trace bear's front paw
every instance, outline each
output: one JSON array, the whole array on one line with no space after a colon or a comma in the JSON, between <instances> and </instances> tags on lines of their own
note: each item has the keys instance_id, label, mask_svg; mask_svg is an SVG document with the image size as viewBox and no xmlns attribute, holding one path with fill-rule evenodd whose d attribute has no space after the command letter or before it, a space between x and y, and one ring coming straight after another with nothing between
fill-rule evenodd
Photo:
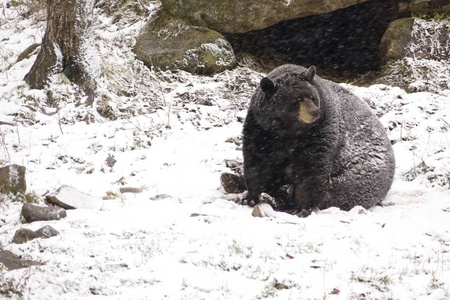
<instances>
[{"instance_id":1,"label":"bear's front paw","mask_svg":"<svg viewBox=\"0 0 450 300\"><path fill-rule=\"evenodd\" d=\"M266 203L270 205L273 209L277 209L278 207L278 206L277 202L275 198L266 193L261 193L259 197L259 203Z\"/></svg>"},{"instance_id":2,"label":"bear's front paw","mask_svg":"<svg viewBox=\"0 0 450 300\"><path fill-rule=\"evenodd\" d=\"M244 191L242 194L241 204L243 205L247 205L251 207L255 206L258 202L257 200L250 198L248 191Z\"/></svg>"}]
</instances>

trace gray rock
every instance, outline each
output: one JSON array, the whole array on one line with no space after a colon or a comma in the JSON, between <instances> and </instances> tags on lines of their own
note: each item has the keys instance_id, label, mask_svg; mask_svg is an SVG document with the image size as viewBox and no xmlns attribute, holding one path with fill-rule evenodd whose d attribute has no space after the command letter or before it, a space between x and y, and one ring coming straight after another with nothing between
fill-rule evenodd
<instances>
[{"instance_id":1,"label":"gray rock","mask_svg":"<svg viewBox=\"0 0 450 300\"><path fill-rule=\"evenodd\" d=\"M46 196L46 200L63 208L68 209L86 208L87 209L99 209L103 206L103 202L101 199L85 193L81 192L74 188L70 186L63 185L55 191L51 193Z\"/></svg>"},{"instance_id":2,"label":"gray rock","mask_svg":"<svg viewBox=\"0 0 450 300\"><path fill-rule=\"evenodd\" d=\"M37 238L48 238L59 235L59 232L52 227L48 225L47 225L35 231L33 231L29 229L23 228L17 230L13 238L12 242L16 244L21 244Z\"/></svg>"},{"instance_id":3,"label":"gray rock","mask_svg":"<svg viewBox=\"0 0 450 300\"><path fill-rule=\"evenodd\" d=\"M147 67L156 67L163 70L184 70L192 73L208 75L220 72L224 70L233 68L236 64L236 60L231 46L222 34L208 28L196 26L192 26L184 21L174 18L162 12L145 27L138 38L135 46L134 51L138 59L144 62Z\"/></svg>"},{"instance_id":4,"label":"gray rock","mask_svg":"<svg viewBox=\"0 0 450 300\"><path fill-rule=\"evenodd\" d=\"M23 259L20 257L9 251L5 250L0 250L0 263L4 265L9 271L23 268L27 268L31 266L38 265L42 265L42 263L37 262L25 259Z\"/></svg>"},{"instance_id":5,"label":"gray rock","mask_svg":"<svg viewBox=\"0 0 450 300\"><path fill-rule=\"evenodd\" d=\"M340 1L328 0L319 0L315 1L303 0L266 0L262 1L246 0L239 1L225 0L162 0L162 6L170 15L185 19L195 25L208 27L221 32L236 33L241 33L263 28L273 25L281 21L286 20L330 12L356 4L368 1L366 0L344 0Z\"/></svg>"},{"instance_id":6,"label":"gray rock","mask_svg":"<svg viewBox=\"0 0 450 300\"><path fill-rule=\"evenodd\" d=\"M67 216L65 209L58 207L47 207L49 206L44 207L26 203L23 205L21 213L27 223L38 221L43 221L58 220Z\"/></svg>"},{"instance_id":7,"label":"gray rock","mask_svg":"<svg viewBox=\"0 0 450 300\"><path fill-rule=\"evenodd\" d=\"M0 168L0 193L9 194L9 193L16 194L21 193L25 193L26 189L26 181L25 177L26 167L14 164L4 167Z\"/></svg>"},{"instance_id":8,"label":"gray rock","mask_svg":"<svg viewBox=\"0 0 450 300\"><path fill-rule=\"evenodd\" d=\"M383 62L400 59L407 57L416 59L443 60L448 61L450 58L450 43L449 39L450 33L450 22L447 20L438 21L413 18L397 19L391 23L382 38L380 46L380 57Z\"/></svg>"},{"instance_id":9,"label":"gray rock","mask_svg":"<svg viewBox=\"0 0 450 300\"><path fill-rule=\"evenodd\" d=\"M450 21L446 20L437 21L413 18L395 20L390 25L381 39L380 50L380 60L384 65L382 73L380 77L380 82L386 83L404 88L408 92L421 92L426 91L439 93L441 91L450 88L450 81L442 74L449 74L450 68L447 63L450 58Z\"/></svg>"}]
</instances>

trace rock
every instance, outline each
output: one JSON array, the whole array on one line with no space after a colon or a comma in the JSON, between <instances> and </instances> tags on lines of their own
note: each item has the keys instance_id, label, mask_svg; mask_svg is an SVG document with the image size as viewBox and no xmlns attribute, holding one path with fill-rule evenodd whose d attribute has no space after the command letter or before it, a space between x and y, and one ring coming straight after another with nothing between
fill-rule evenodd
<instances>
[{"instance_id":1,"label":"rock","mask_svg":"<svg viewBox=\"0 0 450 300\"><path fill-rule=\"evenodd\" d=\"M71 186L63 185L55 191L51 193L46 196L47 201L66 209L75 209L79 208L92 209L101 209L103 205L103 201L100 199L91 195L81 192Z\"/></svg>"},{"instance_id":2,"label":"rock","mask_svg":"<svg viewBox=\"0 0 450 300\"><path fill-rule=\"evenodd\" d=\"M273 25L282 21L302 17L330 12L356 4L368 1L366 0L344 0L340 1L328 0L319 0L315 1L303 0L287 0L265 1L244 0L240 1L226 0L162 0L161 2L163 7L170 15L185 19L195 25L208 27L221 32L234 33L241 33L263 28Z\"/></svg>"},{"instance_id":3,"label":"rock","mask_svg":"<svg viewBox=\"0 0 450 300\"><path fill-rule=\"evenodd\" d=\"M450 5L448 1L442 0L415 0L413 1L406 1L398 3L399 7L399 12L404 14L411 15L411 14L424 16L428 15L432 15L436 13L449 14L450 12Z\"/></svg>"},{"instance_id":4,"label":"rock","mask_svg":"<svg viewBox=\"0 0 450 300\"><path fill-rule=\"evenodd\" d=\"M26 243L28 241L36 238L35 232L29 229L23 228L21 228L16 231L12 240L13 243L18 244Z\"/></svg>"},{"instance_id":5,"label":"rock","mask_svg":"<svg viewBox=\"0 0 450 300\"><path fill-rule=\"evenodd\" d=\"M450 36L450 21L446 20L438 21L413 18L397 19L391 23L382 38L380 45L380 59L384 62L401 59L407 57L418 59L436 60L438 61L443 60L448 61L450 58L450 46L448 37Z\"/></svg>"},{"instance_id":6,"label":"rock","mask_svg":"<svg viewBox=\"0 0 450 300\"><path fill-rule=\"evenodd\" d=\"M24 218L27 223L38 221L43 221L58 220L66 217L67 215L66 211L62 208L58 207L44 207L26 203L22 206L21 214Z\"/></svg>"},{"instance_id":7,"label":"rock","mask_svg":"<svg viewBox=\"0 0 450 300\"><path fill-rule=\"evenodd\" d=\"M39 229L35 232L39 237L47 238L59 235L59 233L57 230L52 227L48 225L45 226Z\"/></svg>"},{"instance_id":8,"label":"rock","mask_svg":"<svg viewBox=\"0 0 450 300\"><path fill-rule=\"evenodd\" d=\"M259 203L253 207L252 216L255 217L275 217L275 212L269 203Z\"/></svg>"},{"instance_id":9,"label":"rock","mask_svg":"<svg viewBox=\"0 0 450 300\"><path fill-rule=\"evenodd\" d=\"M37 238L47 238L59 235L59 232L52 227L48 225L47 225L35 231L33 231L29 229L23 228L17 230L13 238L12 242L16 244L21 244Z\"/></svg>"},{"instance_id":10,"label":"rock","mask_svg":"<svg viewBox=\"0 0 450 300\"><path fill-rule=\"evenodd\" d=\"M14 164L4 167L0 168L0 193L8 194L9 193L16 194L20 193L24 194L26 190L26 182L25 175L26 167Z\"/></svg>"},{"instance_id":11,"label":"rock","mask_svg":"<svg viewBox=\"0 0 450 300\"><path fill-rule=\"evenodd\" d=\"M399 19L392 22L387 29L382 38L380 45L380 59L382 64L385 64L387 61L401 59L407 55L407 47L410 43L412 38L411 34L414 22L413 18L408 18L404 19Z\"/></svg>"},{"instance_id":12,"label":"rock","mask_svg":"<svg viewBox=\"0 0 450 300\"><path fill-rule=\"evenodd\" d=\"M450 68L447 63L450 58L450 44L449 40L450 32L450 21L446 20L437 21L414 18L396 20L390 24L381 41L380 48L380 58L384 65L382 73L380 77L380 81L403 88L408 92L423 92L425 91L438 93L446 89L450 89L450 83L445 75L450 73Z\"/></svg>"},{"instance_id":13,"label":"rock","mask_svg":"<svg viewBox=\"0 0 450 300\"><path fill-rule=\"evenodd\" d=\"M145 27L137 39L134 51L138 59L144 62L146 66L159 68L163 70L184 70L192 73L208 75L220 72L224 70L233 68L236 64L236 60L231 46L222 34L205 27L192 26L185 22L174 18L162 12Z\"/></svg>"},{"instance_id":14,"label":"rock","mask_svg":"<svg viewBox=\"0 0 450 300\"><path fill-rule=\"evenodd\" d=\"M42 263L37 262L29 260L23 259L20 257L9 251L5 250L0 250L0 263L4 265L9 271L23 268L27 268L34 265L42 265Z\"/></svg>"},{"instance_id":15,"label":"rock","mask_svg":"<svg viewBox=\"0 0 450 300\"><path fill-rule=\"evenodd\" d=\"M113 155L109 154L105 161L108 167L113 168L117 161L114 157Z\"/></svg>"},{"instance_id":16,"label":"rock","mask_svg":"<svg viewBox=\"0 0 450 300\"><path fill-rule=\"evenodd\" d=\"M246 187L245 182L243 176L239 176L234 174L228 173L225 173L221 174L220 179L222 186L224 189L226 193L241 193L245 191Z\"/></svg>"}]
</instances>

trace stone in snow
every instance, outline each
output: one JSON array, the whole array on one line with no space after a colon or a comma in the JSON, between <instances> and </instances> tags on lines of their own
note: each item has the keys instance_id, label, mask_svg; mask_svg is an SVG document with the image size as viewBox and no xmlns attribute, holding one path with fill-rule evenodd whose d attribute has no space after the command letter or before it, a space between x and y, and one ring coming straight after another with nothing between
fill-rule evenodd
<instances>
[{"instance_id":1,"label":"stone in snow","mask_svg":"<svg viewBox=\"0 0 450 300\"><path fill-rule=\"evenodd\" d=\"M253 207L252 216L257 217L267 217L271 218L272 217L276 217L276 214L271 205L267 203L259 203Z\"/></svg>"},{"instance_id":2,"label":"stone in snow","mask_svg":"<svg viewBox=\"0 0 450 300\"><path fill-rule=\"evenodd\" d=\"M13 238L12 242L16 244L21 244L37 238L48 238L59 235L59 232L52 227L48 225L45 226L35 231L25 228L18 229L15 234Z\"/></svg>"},{"instance_id":3,"label":"stone in snow","mask_svg":"<svg viewBox=\"0 0 450 300\"><path fill-rule=\"evenodd\" d=\"M38 221L45 221L58 220L67 216L66 212L63 208L57 207L41 206L25 203L22 207L21 214L27 223Z\"/></svg>"},{"instance_id":4,"label":"stone in snow","mask_svg":"<svg viewBox=\"0 0 450 300\"><path fill-rule=\"evenodd\" d=\"M63 185L55 191L47 195L46 198L48 201L66 209L78 209L82 208L89 209L101 209L103 205L103 201L99 198L93 196L80 191L71 186Z\"/></svg>"}]
</instances>

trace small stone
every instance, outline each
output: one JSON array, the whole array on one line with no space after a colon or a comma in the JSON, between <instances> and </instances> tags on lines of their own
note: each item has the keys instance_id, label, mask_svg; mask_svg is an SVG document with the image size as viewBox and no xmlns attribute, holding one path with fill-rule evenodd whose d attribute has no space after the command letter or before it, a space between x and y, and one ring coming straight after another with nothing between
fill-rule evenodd
<instances>
[{"instance_id":1,"label":"small stone","mask_svg":"<svg viewBox=\"0 0 450 300\"><path fill-rule=\"evenodd\" d=\"M27 223L30 223L36 221L43 221L58 220L66 217L67 215L65 209L58 207L44 207L26 203L22 207L21 215L22 215Z\"/></svg>"},{"instance_id":2,"label":"small stone","mask_svg":"<svg viewBox=\"0 0 450 300\"><path fill-rule=\"evenodd\" d=\"M45 226L41 228L34 232L39 236L37 237L40 237L47 238L59 235L59 232L55 229L52 227L48 225Z\"/></svg>"},{"instance_id":3,"label":"small stone","mask_svg":"<svg viewBox=\"0 0 450 300\"><path fill-rule=\"evenodd\" d=\"M92 209L99 209L103 206L103 202L101 199L85 193L81 192L74 188L70 186L63 185L55 191L46 196L47 201L66 209L75 209L79 208Z\"/></svg>"},{"instance_id":4,"label":"small stone","mask_svg":"<svg viewBox=\"0 0 450 300\"><path fill-rule=\"evenodd\" d=\"M339 295L340 294L340 290L337 288L333 288L331 292L330 293L330 294L335 295Z\"/></svg>"},{"instance_id":5,"label":"small stone","mask_svg":"<svg viewBox=\"0 0 450 300\"><path fill-rule=\"evenodd\" d=\"M4 167L0 168L0 193L7 194L11 193L16 194L20 193L24 194L26 190L26 182L25 177L26 167L14 164Z\"/></svg>"},{"instance_id":6,"label":"small stone","mask_svg":"<svg viewBox=\"0 0 450 300\"><path fill-rule=\"evenodd\" d=\"M36 233L33 231L29 229L24 228L20 228L22 229L18 229L15 233L12 242L16 244L21 244L26 243L26 242L36 238Z\"/></svg>"},{"instance_id":7,"label":"small stone","mask_svg":"<svg viewBox=\"0 0 450 300\"><path fill-rule=\"evenodd\" d=\"M106 163L108 167L113 168L117 161L114 157L113 155L109 154L106 160Z\"/></svg>"},{"instance_id":8,"label":"small stone","mask_svg":"<svg viewBox=\"0 0 450 300\"><path fill-rule=\"evenodd\" d=\"M23 228L17 230L13 238L12 242L16 244L21 244L37 238L48 238L59 235L59 232L52 227L48 225L47 225L35 231L33 231L29 229Z\"/></svg>"},{"instance_id":9,"label":"small stone","mask_svg":"<svg viewBox=\"0 0 450 300\"><path fill-rule=\"evenodd\" d=\"M267 203L259 203L253 207L252 216L255 217L275 217L275 212L271 206Z\"/></svg>"},{"instance_id":10,"label":"small stone","mask_svg":"<svg viewBox=\"0 0 450 300\"><path fill-rule=\"evenodd\" d=\"M226 193L241 193L245 191L246 187L245 182L243 177L234 174L228 173L223 173L220 178L221 182L222 185Z\"/></svg>"}]
</instances>

